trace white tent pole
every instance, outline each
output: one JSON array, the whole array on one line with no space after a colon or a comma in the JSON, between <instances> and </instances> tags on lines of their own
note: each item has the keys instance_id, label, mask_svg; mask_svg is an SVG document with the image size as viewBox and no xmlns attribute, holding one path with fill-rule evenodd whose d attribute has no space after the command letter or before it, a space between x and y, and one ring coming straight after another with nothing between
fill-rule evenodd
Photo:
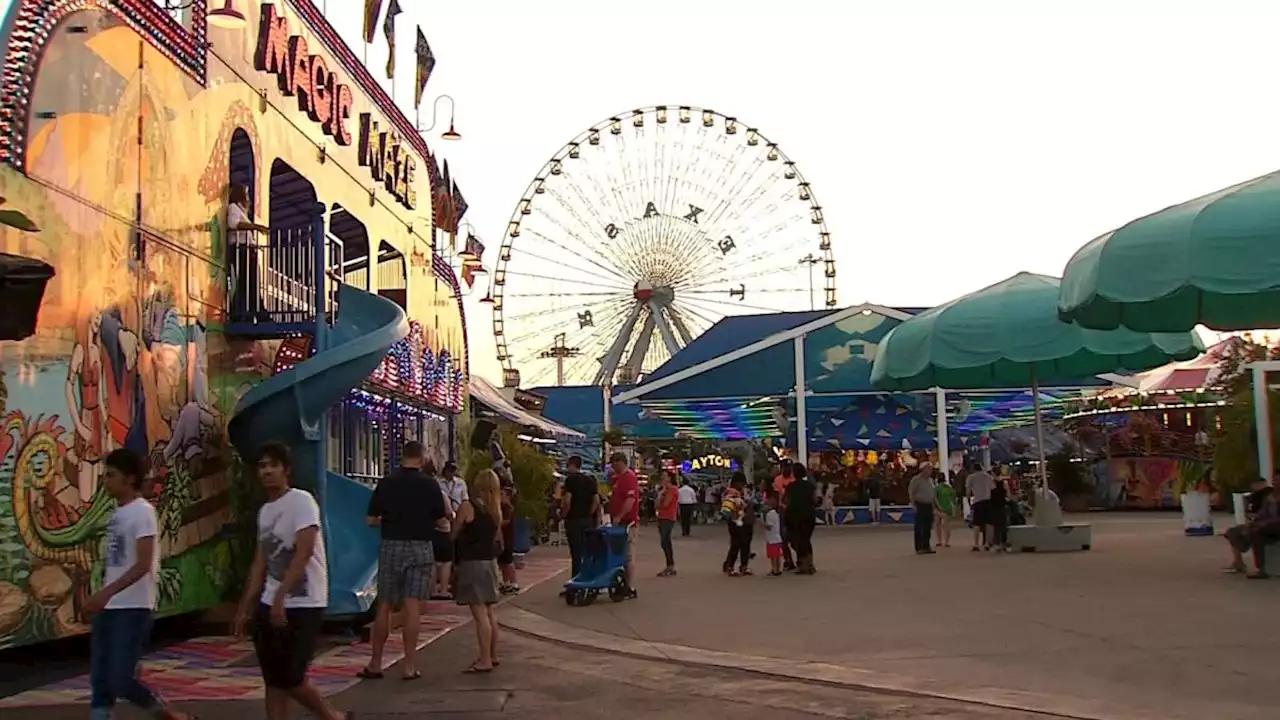
<instances>
[{"instance_id":1,"label":"white tent pole","mask_svg":"<svg viewBox=\"0 0 1280 720\"><path fill-rule=\"evenodd\" d=\"M1272 431L1270 419L1268 384L1266 375L1269 363L1256 363L1251 365L1255 413L1255 423L1258 451L1260 476L1269 483L1273 483L1275 468L1272 453Z\"/></svg>"},{"instance_id":2,"label":"white tent pole","mask_svg":"<svg viewBox=\"0 0 1280 720\"><path fill-rule=\"evenodd\" d=\"M797 424L797 461L807 465L808 460L807 445L807 425L804 334L794 337L794 364Z\"/></svg>"},{"instance_id":3,"label":"white tent pole","mask_svg":"<svg viewBox=\"0 0 1280 720\"><path fill-rule=\"evenodd\" d=\"M607 467L611 450L607 437L611 429L612 403L611 388L607 381L602 387L603 411L602 417L603 423L603 434L606 438L602 440L602 453L601 468Z\"/></svg>"},{"instance_id":4,"label":"white tent pole","mask_svg":"<svg viewBox=\"0 0 1280 720\"><path fill-rule=\"evenodd\" d=\"M944 481L949 479L949 464L948 427L946 390L940 387L935 388L937 444L940 468L943 474Z\"/></svg>"},{"instance_id":5,"label":"white tent pole","mask_svg":"<svg viewBox=\"0 0 1280 720\"><path fill-rule=\"evenodd\" d=\"M1033 394L1033 403L1037 442L1037 451L1039 462L1039 473L1041 490L1047 489L1047 477L1046 460L1043 424L1041 413L1040 390L1034 367L1031 370L1031 390Z\"/></svg>"}]
</instances>

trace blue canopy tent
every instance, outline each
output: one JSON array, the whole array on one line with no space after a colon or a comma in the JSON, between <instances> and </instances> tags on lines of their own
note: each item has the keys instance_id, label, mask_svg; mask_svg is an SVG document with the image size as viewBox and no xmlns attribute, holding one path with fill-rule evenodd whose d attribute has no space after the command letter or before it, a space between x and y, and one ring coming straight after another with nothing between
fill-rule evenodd
<instances>
[{"instance_id":1,"label":"blue canopy tent","mask_svg":"<svg viewBox=\"0 0 1280 720\"><path fill-rule=\"evenodd\" d=\"M811 428L809 446L818 449L855 450L869 450L935 449L937 444L937 428L928 416L902 402L895 395L867 395L850 398L841 410L828 414ZM952 436L950 445L954 446L964 441L958 436Z\"/></svg>"},{"instance_id":2,"label":"blue canopy tent","mask_svg":"<svg viewBox=\"0 0 1280 720\"><path fill-rule=\"evenodd\" d=\"M689 436L721 439L780 436L796 441L797 428L804 428L799 448L802 455L808 445L810 430L829 415L847 407L859 394L875 394L869 382L870 368L878 342L897 324L911 316L915 309L897 309L874 305L861 305L845 309L725 317L634 388L614 392L615 408L639 403L648 414L664 419ZM797 398L795 391L798 376L807 391Z\"/></svg>"},{"instance_id":3,"label":"blue canopy tent","mask_svg":"<svg viewBox=\"0 0 1280 720\"><path fill-rule=\"evenodd\" d=\"M900 450L905 442L916 449L935 448L938 394L895 395L893 401L917 421L869 427L867 432L843 426L885 397L870 384L870 371L880 342L895 326L922 310L865 304L845 309L726 317L636 386L614 390L615 416L639 405L649 417L660 418L687 436L719 439L780 436L803 457L810 446L830 447L833 439L845 449L861 448L863 439ZM975 446L982 432L1030 421L1031 394L1016 391L978 392L947 397L948 415L958 422L948 429L948 447ZM1074 391L1041 389L1045 405L1059 405L1062 397L1075 396L1081 388L1109 386L1105 380L1090 378L1073 382ZM800 398L794 392L799 379L807 390ZM804 438L797 437L799 428L804 427Z\"/></svg>"},{"instance_id":4,"label":"blue canopy tent","mask_svg":"<svg viewBox=\"0 0 1280 720\"><path fill-rule=\"evenodd\" d=\"M581 432L597 440L602 437L604 430L603 410L604 406L603 388L596 386L547 386L532 389L531 392L541 395L546 401L541 415L557 423ZM640 405L623 405L612 408L611 426L622 431L627 437L652 439L673 438L676 434L676 429L659 419L649 416ZM628 390L632 386L619 386L613 390L614 394Z\"/></svg>"}]
</instances>

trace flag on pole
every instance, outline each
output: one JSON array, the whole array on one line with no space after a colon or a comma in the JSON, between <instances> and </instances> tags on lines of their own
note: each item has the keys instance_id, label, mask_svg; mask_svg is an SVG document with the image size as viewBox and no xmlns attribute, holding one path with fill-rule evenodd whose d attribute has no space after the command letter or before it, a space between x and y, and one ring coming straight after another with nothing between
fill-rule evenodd
<instances>
[{"instance_id":1,"label":"flag on pole","mask_svg":"<svg viewBox=\"0 0 1280 720\"><path fill-rule=\"evenodd\" d=\"M396 16L402 12L399 0L391 0L383 24L383 31L388 47L388 58L386 68L386 75L388 79L394 79L396 63L395 22Z\"/></svg>"},{"instance_id":2,"label":"flag on pole","mask_svg":"<svg viewBox=\"0 0 1280 720\"><path fill-rule=\"evenodd\" d=\"M416 50L417 59L416 68L416 79L414 105L415 109L420 106L427 83L436 63L436 59L420 26L417 27Z\"/></svg>"},{"instance_id":3,"label":"flag on pole","mask_svg":"<svg viewBox=\"0 0 1280 720\"><path fill-rule=\"evenodd\" d=\"M380 13L383 0L365 0L364 7L363 39L366 44L372 43L375 38L377 20Z\"/></svg>"},{"instance_id":4,"label":"flag on pole","mask_svg":"<svg viewBox=\"0 0 1280 720\"><path fill-rule=\"evenodd\" d=\"M460 191L455 181L452 186L452 199L455 215L455 221L460 223L469 206Z\"/></svg>"}]
</instances>

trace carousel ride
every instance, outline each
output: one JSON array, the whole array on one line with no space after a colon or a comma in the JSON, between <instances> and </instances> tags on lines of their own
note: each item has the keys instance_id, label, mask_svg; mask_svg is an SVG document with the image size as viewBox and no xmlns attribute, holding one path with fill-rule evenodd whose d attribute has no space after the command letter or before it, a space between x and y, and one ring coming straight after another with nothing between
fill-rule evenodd
<instances>
[{"instance_id":1,"label":"carousel ride","mask_svg":"<svg viewBox=\"0 0 1280 720\"><path fill-rule=\"evenodd\" d=\"M630 384L661 365L725 315L834 308L836 272L830 236L816 195L793 161L757 129L714 111L686 106L658 106L624 112L599 122L570 140L540 169L517 204L506 229L492 281L493 332L506 386Z\"/></svg>"}]
</instances>

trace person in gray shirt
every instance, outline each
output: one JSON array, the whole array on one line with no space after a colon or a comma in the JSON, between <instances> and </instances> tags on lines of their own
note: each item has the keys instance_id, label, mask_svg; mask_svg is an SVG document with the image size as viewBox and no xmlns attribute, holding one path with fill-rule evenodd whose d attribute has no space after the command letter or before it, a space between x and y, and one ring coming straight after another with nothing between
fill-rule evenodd
<instances>
[{"instance_id":1,"label":"person in gray shirt","mask_svg":"<svg viewBox=\"0 0 1280 720\"><path fill-rule=\"evenodd\" d=\"M983 550L989 550L993 539L994 514L991 504L991 494L994 487L994 479L978 463L971 465L970 473L966 479L966 492L971 501L973 536L973 552L979 552L979 540Z\"/></svg>"},{"instance_id":2,"label":"person in gray shirt","mask_svg":"<svg viewBox=\"0 0 1280 720\"><path fill-rule=\"evenodd\" d=\"M933 476L933 465L928 462L922 462L916 475L909 481L908 492L915 511L914 524L914 540L916 555L931 554L935 552L930 545L933 522L936 486Z\"/></svg>"}]
</instances>

